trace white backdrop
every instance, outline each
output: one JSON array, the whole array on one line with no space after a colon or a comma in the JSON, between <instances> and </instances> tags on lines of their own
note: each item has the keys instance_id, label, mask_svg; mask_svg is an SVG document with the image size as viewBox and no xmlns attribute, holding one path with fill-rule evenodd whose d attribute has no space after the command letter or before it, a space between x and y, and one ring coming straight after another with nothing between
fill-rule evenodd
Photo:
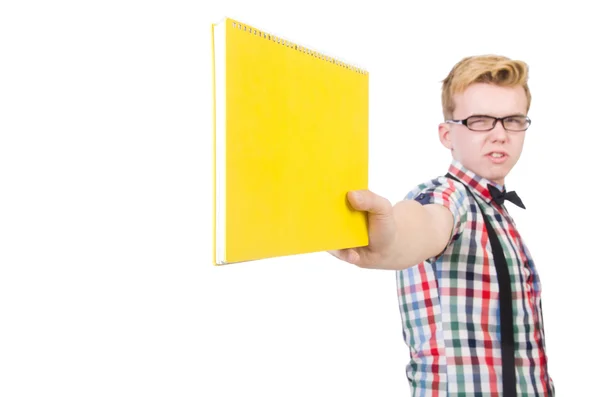
<instances>
[{"instance_id":1,"label":"white backdrop","mask_svg":"<svg viewBox=\"0 0 600 397\"><path fill-rule=\"evenodd\" d=\"M495 53L525 60L531 66L532 122L521 161L507 180L507 188L517 190L529 209L509 208L534 256L542 280L549 369L560 395L593 395L599 352L597 341L598 242L598 107L598 25L590 6L574 1L534 6L524 2L400 2L392 9L383 2L270 1L221 1L211 6L200 1L120 1L90 2L3 2L0 8L0 396L409 396L405 370L409 355L403 340L393 272L358 269L321 253L219 267L212 266L212 90L210 25L226 15L362 66L370 72L370 188L396 202L417 183L445 172L451 157L437 140L437 124L441 121L440 83L455 62L470 54Z\"/></svg>"}]
</instances>

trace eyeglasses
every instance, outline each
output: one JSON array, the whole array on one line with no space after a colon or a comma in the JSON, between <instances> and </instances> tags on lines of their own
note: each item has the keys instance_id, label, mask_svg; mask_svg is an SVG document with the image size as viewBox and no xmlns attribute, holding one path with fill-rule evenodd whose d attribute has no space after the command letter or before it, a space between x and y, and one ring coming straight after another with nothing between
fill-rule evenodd
<instances>
[{"instance_id":1,"label":"eyeglasses","mask_svg":"<svg viewBox=\"0 0 600 397\"><path fill-rule=\"evenodd\" d=\"M464 125L469 129L475 131L491 131L499 120L507 131L524 131L528 129L531 124L531 121L528 117L519 115L507 116L502 118L498 118L490 116L480 115L474 115L462 120L447 120L444 122Z\"/></svg>"}]
</instances>

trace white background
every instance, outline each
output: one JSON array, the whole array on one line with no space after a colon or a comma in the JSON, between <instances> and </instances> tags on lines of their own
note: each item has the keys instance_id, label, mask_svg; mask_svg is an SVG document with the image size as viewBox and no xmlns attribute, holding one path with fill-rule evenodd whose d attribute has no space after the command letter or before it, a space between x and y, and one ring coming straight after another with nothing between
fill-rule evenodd
<instances>
[{"instance_id":1,"label":"white background","mask_svg":"<svg viewBox=\"0 0 600 397\"><path fill-rule=\"evenodd\" d=\"M394 9L382 2L269 2L258 0L205 4L201 1L3 2L0 8L0 396L409 396L405 370L409 355L403 340L393 272L363 270L321 253L219 267L212 266L212 121L211 24L229 16L366 68L370 74L370 189L396 202L416 184L445 172L451 157L437 140L437 124L441 121L440 83L454 64L466 55L494 53L525 60L531 66L532 122L522 159L507 180L507 187L518 191L529 209L509 208L533 254L542 279L549 368L560 396L596 395L599 348L597 341L598 263L598 91L598 25L591 7L575 1L531 5L527 2L399 2Z\"/></svg>"}]
</instances>

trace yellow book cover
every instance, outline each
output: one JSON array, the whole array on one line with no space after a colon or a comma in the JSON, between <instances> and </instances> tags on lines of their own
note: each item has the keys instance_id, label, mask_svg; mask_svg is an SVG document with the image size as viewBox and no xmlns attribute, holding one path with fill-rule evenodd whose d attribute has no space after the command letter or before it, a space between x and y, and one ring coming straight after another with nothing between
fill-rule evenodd
<instances>
[{"instance_id":1,"label":"yellow book cover","mask_svg":"<svg viewBox=\"0 0 600 397\"><path fill-rule=\"evenodd\" d=\"M368 245L367 213L353 210L345 198L348 191L368 188L368 71L232 19L226 18L221 22L212 26L213 48L214 152L213 263L219 265Z\"/></svg>"}]
</instances>

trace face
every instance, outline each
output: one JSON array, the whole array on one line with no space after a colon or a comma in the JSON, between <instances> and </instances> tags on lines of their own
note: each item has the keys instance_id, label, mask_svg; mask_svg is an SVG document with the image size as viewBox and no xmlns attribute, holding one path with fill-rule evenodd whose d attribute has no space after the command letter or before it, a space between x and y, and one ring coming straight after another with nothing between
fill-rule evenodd
<instances>
[{"instance_id":1,"label":"face","mask_svg":"<svg viewBox=\"0 0 600 397\"><path fill-rule=\"evenodd\" d=\"M444 123L440 124L438 129L440 140L444 146L451 150L453 157L471 171L487 179L500 184L504 184L504 179L517 162L521 154L525 136L525 131L506 131L499 120L491 131L471 131L464 125ZM485 115L497 117L502 117L516 115L526 115L527 109L527 101L525 90L521 87L501 87L496 85L481 83L477 83L470 86L462 93L454 96L456 106L453 116L454 120L461 120L473 115Z\"/></svg>"}]
</instances>

